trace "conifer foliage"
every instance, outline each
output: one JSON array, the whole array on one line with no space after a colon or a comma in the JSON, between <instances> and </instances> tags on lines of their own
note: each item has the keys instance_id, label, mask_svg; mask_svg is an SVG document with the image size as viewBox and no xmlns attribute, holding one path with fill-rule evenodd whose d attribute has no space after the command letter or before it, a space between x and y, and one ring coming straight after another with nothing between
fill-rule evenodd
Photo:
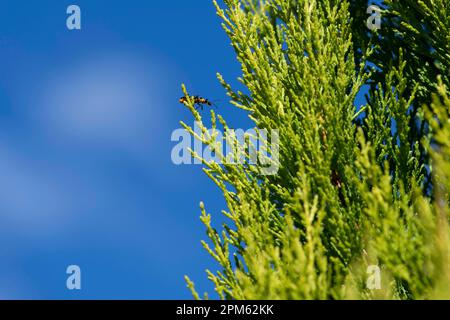
<instances>
[{"instance_id":1,"label":"conifer foliage","mask_svg":"<svg viewBox=\"0 0 450 320\"><path fill-rule=\"evenodd\" d=\"M383 1L383 25L377 33L369 31L360 15L367 9L367 1L331 0L224 0L216 9L242 68L241 90L233 89L219 73L218 78L239 113L248 115L258 129L278 130L279 166L275 175L262 174L261 166L208 160L193 152L204 164L204 171L223 193L228 208L222 212L228 222L219 228L215 227L213 215L207 213L207 207L201 202L201 220L206 227L208 239L202 245L218 263L218 271L206 271L221 299L337 299L356 298L417 299L450 298L450 140L450 49L450 6L447 0ZM193 136L214 151L216 159L225 160L220 139L213 129L230 130L229 124L213 110L205 121L184 87L187 106L201 129L201 135L185 124L181 123ZM380 269L380 284L374 288L367 284L373 267ZM357 95L368 88L367 102L364 106L356 105ZM196 299L200 298L191 279L185 278ZM239 149L244 158L252 157L251 150Z\"/></svg>"}]
</instances>

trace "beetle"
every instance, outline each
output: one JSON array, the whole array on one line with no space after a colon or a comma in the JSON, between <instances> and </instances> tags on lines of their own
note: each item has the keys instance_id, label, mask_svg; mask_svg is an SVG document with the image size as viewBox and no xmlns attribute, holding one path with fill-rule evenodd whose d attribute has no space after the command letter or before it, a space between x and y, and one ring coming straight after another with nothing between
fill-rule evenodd
<instances>
[{"instance_id":1,"label":"beetle","mask_svg":"<svg viewBox=\"0 0 450 320\"><path fill-rule=\"evenodd\" d=\"M209 100L200 96L196 95L197 96L191 96L190 99L194 101L194 106L197 108L195 109L201 108L203 111L204 106L213 106L214 104ZM185 104L188 102L188 98L184 96L179 99L179 103L184 104Z\"/></svg>"}]
</instances>

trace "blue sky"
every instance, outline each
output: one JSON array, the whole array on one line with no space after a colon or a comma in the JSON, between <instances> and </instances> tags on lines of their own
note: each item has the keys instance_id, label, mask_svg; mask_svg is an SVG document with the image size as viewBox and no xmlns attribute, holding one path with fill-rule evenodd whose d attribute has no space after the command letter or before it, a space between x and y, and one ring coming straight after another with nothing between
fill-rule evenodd
<instances>
[{"instance_id":1,"label":"blue sky","mask_svg":"<svg viewBox=\"0 0 450 320\"><path fill-rule=\"evenodd\" d=\"M222 197L198 166L174 166L170 160L171 132L179 126L179 120L193 123L188 113L178 102L183 82L194 93L219 101L219 111L236 126L247 127L251 125L244 113L231 111L223 91L214 76L218 70L233 83L239 74L239 68L211 1L136 1L106 1L1 0L0 6L0 299L47 299L176 299L191 298L182 277L187 273L196 283L199 291L213 291L204 271L207 267L215 270L216 264L201 247L200 240L207 238L199 217L198 203L203 200L210 212L218 214L225 206ZM82 13L82 31L69 31L66 27L66 8L71 4L80 5ZM82 291L66 290L66 267L73 264L79 265L82 272Z\"/></svg>"}]
</instances>

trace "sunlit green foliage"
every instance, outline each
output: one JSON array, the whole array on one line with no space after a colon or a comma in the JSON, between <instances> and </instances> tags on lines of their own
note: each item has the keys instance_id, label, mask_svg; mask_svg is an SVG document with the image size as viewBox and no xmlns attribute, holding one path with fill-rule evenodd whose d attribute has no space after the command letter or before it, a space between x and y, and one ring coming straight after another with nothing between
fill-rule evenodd
<instances>
[{"instance_id":1,"label":"sunlit green foliage","mask_svg":"<svg viewBox=\"0 0 450 320\"><path fill-rule=\"evenodd\" d=\"M260 166L244 164L227 164L220 144L227 142L209 129L189 98L186 104L203 132L199 136L189 125L183 124L189 132L213 150L220 163L203 160L206 173L222 191L227 204L224 214L230 221L217 230L203 203L201 219L206 227L209 240L202 244L220 266L220 270L207 273L221 299L331 299L360 298L415 299L450 298L450 237L449 228L450 153L449 44L449 6L446 1L402 1L403 5L386 0L385 18L401 17L383 27L392 29L371 35L359 32L357 37L352 35L362 17L352 18L358 1L307 0L224 0L224 6L215 5L242 68L242 92L233 88L219 75L219 80L226 90L237 112L247 113L258 129L276 129L279 133L279 167L276 175L263 175ZM381 268L381 289L367 289L367 268L373 264ZM227 122L211 109L212 129L230 130ZM355 105L357 95L367 83L370 87L366 106ZM186 279L195 298L199 298L191 281ZM429 55L433 61L433 71L428 68L432 62L421 58ZM251 157L249 150L239 150L247 159ZM370 62L375 63L377 69L369 69ZM413 6L414 15L406 9Z\"/></svg>"}]
</instances>

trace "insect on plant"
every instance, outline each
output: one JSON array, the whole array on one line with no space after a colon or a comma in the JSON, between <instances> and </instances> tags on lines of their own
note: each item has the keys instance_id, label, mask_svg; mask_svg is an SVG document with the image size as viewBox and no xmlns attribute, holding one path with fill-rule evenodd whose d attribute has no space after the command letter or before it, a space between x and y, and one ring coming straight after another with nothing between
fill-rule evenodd
<instances>
[{"instance_id":1,"label":"insect on plant","mask_svg":"<svg viewBox=\"0 0 450 320\"><path fill-rule=\"evenodd\" d=\"M216 106L214 103L207 99L197 95L195 96L191 96L190 99L194 101L194 105L196 109L199 109L203 110L204 106ZM179 101L182 104L186 104L188 101L187 97L184 96L180 98Z\"/></svg>"}]
</instances>

